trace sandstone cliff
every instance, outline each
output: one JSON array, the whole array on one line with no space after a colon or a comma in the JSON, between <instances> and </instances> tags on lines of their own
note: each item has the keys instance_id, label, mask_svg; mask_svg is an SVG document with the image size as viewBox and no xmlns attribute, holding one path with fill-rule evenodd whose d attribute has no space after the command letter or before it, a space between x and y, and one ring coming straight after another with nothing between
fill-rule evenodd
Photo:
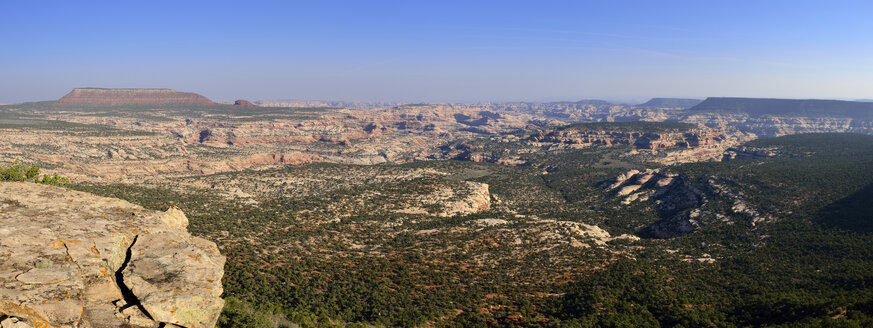
<instances>
[{"instance_id":1,"label":"sandstone cliff","mask_svg":"<svg viewBox=\"0 0 873 328\"><path fill-rule=\"evenodd\" d=\"M212 101L205 97L194 93L181 92L170 89L113 89L91 88L76 88L55 103L59 105L90 106L143 106L166 105L215 105Z\"/></svg>"},{"instance_id":2,"label":"sandstone cliff","mask_svg":"<svg viewBox=\"0 0 873 328\"><path fill-rule=\"evenodd\" d=\"M8 182L0 184L0 304L0 327L214 327L223 306L221 281L225 259L212 242L192 236L187 232L188 219L175 207L165 212L150 211L122 200L99 197L90 194L37 184Z\"/></svg>"},{"instance_id":3,"label":"sandstone cliff","mask_svg":"<svg viewBox=\"0 0 873 328\"><path fill-rule=\"evenodd\" d=\"M603 145L607 146L618 145L632 145L639 149L663 149L671 147L681 147L685 148L700 147L710 147L719 145L728 138L722 131L687 124L667 123L628 123L624 124L616 123L614 124L576 124L532 136L531 140L538 142L572 144L588 146Z\"/></svg>"}]
</instances>

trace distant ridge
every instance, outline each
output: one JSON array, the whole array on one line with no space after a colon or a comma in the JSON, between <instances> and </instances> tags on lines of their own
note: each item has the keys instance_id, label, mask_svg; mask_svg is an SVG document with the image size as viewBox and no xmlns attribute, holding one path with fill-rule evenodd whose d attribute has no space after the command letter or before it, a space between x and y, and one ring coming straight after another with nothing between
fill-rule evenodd
<instances>
[{"instance_id":1,"label":"distant ridge","mask_svg":"<svg viewBox=\"0 0 873 328\"><path fill-rule=\"evenodd\" d=\"M56 102L57 105L98 106L140 106L163 105L214 105L215 103L205 97L195 93L181 92L170 89L144 88L76 88Z\"/></svg>"},{"instance_id":2,"label":"distant ridge","mask_svg":"<svg viewBox=\"0 0 873 328\"><path fill-rule=\"evenodd\" d=\"M792 115L815 116L840 116L868 120L873 119L873 103L867 102L811 99L786 99L754 98L710 97L699 104L689 109L690 112L715 112L746 113L752 115Z\"/></svg>"},{"instance_id":3,"label":"distant ridge","mask_svg":"<svg viewBox=\"0 0 873 328\"><path fill-rule=\"evenodd\" d=\"M612 105L613 103L607 101L595 99L582 99L584 100L577 101L576 104L585 105Z\"/></svg>"},{"instance_id":4,"label":"distant ridge","mask_svg":"<svg viewBox=\"0 0 873 328\"><path fill-rule=\"evenodd\" d=\"M642 104L636 105L636 107L653 108L690 108L700 104L703 100L699 99L679 98L653 98L648 101Z\"/></svg>"},{"instance_id":5,"label":"distant ridge","mask_svg":"<svg viewBox=\"0 0 873 328\"><path fill-rule=\"evenodd\" d=\"M613 105L613 103L604 100L594 99L585 99L578 101L574 102L570 101L566 101L552 102L552 104L570 104L585 105L606 106Z\"/></svg>"}]
</instances>

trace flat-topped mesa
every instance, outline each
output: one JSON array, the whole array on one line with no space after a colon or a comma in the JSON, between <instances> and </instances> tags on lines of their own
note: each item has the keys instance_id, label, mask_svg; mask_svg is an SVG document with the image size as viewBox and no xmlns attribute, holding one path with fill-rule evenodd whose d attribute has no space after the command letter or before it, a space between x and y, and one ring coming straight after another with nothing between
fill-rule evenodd
<instances>
[{"instance_id":1,"label":"flat-topped mesa","mask_svg":"<svg viewBox=\"0 0 873 328\"><path fill-rule=\"evenodd\" d=\"M860 120L873 120L873 103L865 102L816 99L781 99L759 98L715 97L710 97L699 104L689 109L689 113L701 113L744 114L754 116L774 115L787 116L820 117L845 117Z\"/></svg>"},{"instance_id":2,"label":"flat-topped mesa","mask_svg":"<svg viewBox=\"0 0 873 328\"><path fill-rule=\"evenodd\" d=\"M126 89L94 88L75 88L69 93L57 101L56 104L61 105L113 106L143 106L166 105L213 105L216 104L209 99L196 93L182 92L170 89L157 89L135 88Z\"/></svg>"}]
</instances>

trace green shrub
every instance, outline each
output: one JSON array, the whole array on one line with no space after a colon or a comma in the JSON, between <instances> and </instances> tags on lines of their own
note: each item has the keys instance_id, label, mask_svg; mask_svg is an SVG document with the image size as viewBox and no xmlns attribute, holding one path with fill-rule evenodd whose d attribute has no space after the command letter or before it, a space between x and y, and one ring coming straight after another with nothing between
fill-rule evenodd
<instances>
[{"instance_id":1,"label":"green shrub","mask_svg":"<svg viewBox=\"0 0 873 328\"><path fill-rule=\"evenodd\" d=\"M39 175L41 167L40 164L27 165L20 163L17 159L8 167L4 167L0 168L0 181L19 181L30 182L60 186L64 186L69 184L69 180L66 178L56 174L52 175L43 175L41 178Z\"/></svg>"},{"instance_id":2,"label":"green shrub","mask_svg":"<svg viewBox=\"0 0 873 328\"><path fill-rule=\"evenodd\" d=\"M216 327L234 327L273 328L269 320L265 314L256 310L250 305L233 297L229 297L225 299L225 304Z\"/></svg>"}]
</instances>

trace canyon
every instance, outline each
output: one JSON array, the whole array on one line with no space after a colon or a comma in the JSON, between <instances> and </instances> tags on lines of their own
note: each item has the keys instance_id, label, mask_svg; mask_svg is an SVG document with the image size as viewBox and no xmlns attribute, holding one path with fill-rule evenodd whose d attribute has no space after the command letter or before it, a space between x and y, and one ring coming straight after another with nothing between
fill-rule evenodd
<instances>
[{"instance_id":1,"label":"canyon","mask_svg":"<svg viewBox=\"0 0 873 328\"><path fill-rule=\"evenodd\" d=\"M720 229L733 229L752 242L762 241L770 224L792 214L761 201L761 191L730 180L763 167L770 177L784 161L803 160L818 151L799 151L791 145L766 143L773 137L812 132L853 132L873 134L873 122L852 104L848 110L832 109L844 104L827 102L823 110L808 110L821 102L801 102L803 111L759 111L755 99L655 99L640 105L615 104L600 100L542 103L450 103L418 104L314 101L212 101L199 95L164 89L85 89L77 89L57 101L0 106L0 165L16 160L39 164L44 172L69 177L74 189L130 200L155 211L122 200L29 183L0 183L0 216L7 224L1 231L0 254L9 265L0 271L0 326L156 326L213 327L224 302L220 294L249 297L242 302L279 298L285 302L318 308L355 289L360 279L392 288L369 287L360 294L416 290L410 294L436 303L448 299L490 302L494 295L457 296L467 292L453 287L509 281L533 295L620 260L683 238L706 238ZM722 261L717 248L701 246L707 253L689 248L665 256L707 264ZM787 187L781 180L764 191ZM363 279L347 268L362 268ZM458 315L449 302L440 306ZM500 316L496 304L487 315ZM239 299L227 301L233 312ZM222 285L223 267L230 273ZM187 303L205 311L184 308ZM368 313L368 320L384 320ZM435 310L431 317L447 316Z\"/></svg>"},{"instance_id":2,"label":"canyon","mask_svg":"<svg viewBox=\"0 0 873 328\"><path fill-rule=\"evenodd\" d=\"M439 159L454 159L520 165L531 165L524 154L497 154L451 146L485 138L515 142L527 142L538 152L556 147L601 147L632 146L641 151L659 153L663 164L721 159L727 149L756 138L814 132L848 132L873 133L873 121L858 113L861 103L844 102L828 103L826 110L849 103L854 117L845 117L846 111L835 110L837 114L808 116L810 105L798 113L746 111L756 101L745 99L708 99L690 108L698 101L691 99L656 99L641 105L619 105L597 100L575 102L537 103L412 104L381 107L381 103L348 103L356 108L298 107L304 105L329 105L334 103L260 101L261 107L242 99L233 105L221 105L196 94L163 89L111 89L77 88L53 104L40 103L2 106L8 117L0 127L0 161L18 159L42 162L48 170L86 181L146 181L195 174L206 174L319 162L354 164L400 163ZM660 133L632 130L592 130L576 122L621 122L626 121L681 122L689 124L682 129Z\"/></svg>"}]
</instances>

